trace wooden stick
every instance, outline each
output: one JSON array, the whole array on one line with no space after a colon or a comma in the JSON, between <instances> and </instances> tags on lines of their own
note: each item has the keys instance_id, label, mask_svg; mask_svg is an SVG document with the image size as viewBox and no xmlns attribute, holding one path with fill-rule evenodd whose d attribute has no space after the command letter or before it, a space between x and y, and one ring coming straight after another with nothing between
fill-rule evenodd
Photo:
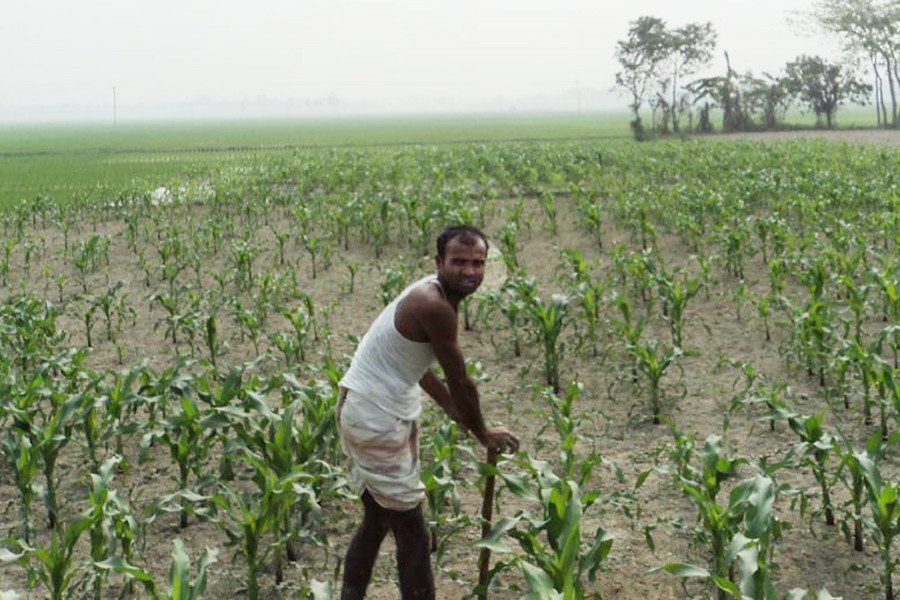
<instances>
[{"instance_id":1,"label":"wooden stick","mask_svg":"<svg viewBox=\"0 0 900 600\"><path fill-rule=\"evenodd\" d=\"M482 539L485 539L491 530L492 526L495 484L495 476L492 471L485 479L485 483L482 508L481 514L482 518ZM481 591L477 597L483 600L487 599L487 591L491 552L489 548L482 547L479 557L479 579L478 584ZM498 450L490 447L487 454L487 464L496 469Z\"/></svg>"}]
</instances>

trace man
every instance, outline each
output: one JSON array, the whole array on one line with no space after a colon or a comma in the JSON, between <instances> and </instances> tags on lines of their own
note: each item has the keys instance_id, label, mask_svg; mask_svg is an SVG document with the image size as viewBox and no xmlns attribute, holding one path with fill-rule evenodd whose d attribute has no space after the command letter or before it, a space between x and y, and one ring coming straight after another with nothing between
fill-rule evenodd
<instances>
[{"instance_id":1,"label":"man","mask_svg":"<svg viewBox=\"0 0 900 600\"><path fill-rule=\"evenodd\" d=\"M463 426L486 447L516 453L519 439L504 428L487 428L482 415L476 386L468 376L457 338L459 301L476 291L483 279L489 243L483 233L471 226L455 226L444 230L437 239L436 274L422 279L408 287L380 313L363 338L342 381L338 411L338 423L344 449L352 461L352 476L361 494L365 515L349 546L344 565L342 600L364 598L381 542L390 529L397 543L397 560L402 598L434 598L434 584L430 561L430 540L422 510L424 487L419 478L417 420L421 411L421 389L434 399L448 415ZM446 376L446 385L429 367L436 358Z\"/></svg>"}]
</instances>

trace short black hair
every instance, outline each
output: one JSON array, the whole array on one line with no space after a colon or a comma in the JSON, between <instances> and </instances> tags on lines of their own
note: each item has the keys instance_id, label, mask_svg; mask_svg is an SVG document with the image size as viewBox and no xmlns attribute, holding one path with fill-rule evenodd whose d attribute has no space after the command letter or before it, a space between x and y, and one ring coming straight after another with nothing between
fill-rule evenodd
<instances>
[{"instance_id":1,"label":"short black hair","mask_svg":"<svg viewBox=\"0 0 900 600\"><path fill-rule=\"evenodd\" d=\"M441 259L445 259L446 246L449 241L453 239L457 239L464 245L474 245L478 239L484 242L486 249L490 246L486 235L476 227L469 225L454 225L446 228L440 233L437 239L437 254Z\"/></svg>"}]
</instances>

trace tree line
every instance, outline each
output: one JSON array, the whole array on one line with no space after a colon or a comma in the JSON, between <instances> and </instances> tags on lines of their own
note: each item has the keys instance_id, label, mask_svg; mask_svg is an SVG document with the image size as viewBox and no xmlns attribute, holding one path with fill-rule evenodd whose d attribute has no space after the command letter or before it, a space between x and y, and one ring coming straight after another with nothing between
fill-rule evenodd
<instances>
[{"instance_id":1,"label":"tree line","mask_svg":"<svg viewBox=\"0 0 900 600\"><path fill-rule=\"evenodd\" d=\"M802 55L787 63L781 73L755 75L751 71L741 72L733 68L727 52L725 73L718 76L695 78L710 63L717 45L717 34L711 23L691 23L674 29L658 17L644 16L631 23L626 38L617 42L615 54L622 69L615 74L616 85L630 95L631 126L636 139L642 139L648 134L640 113L648 107L651 111L650 131L661 134L713 131L712 110L721 112L721 131L740 131L779 128L790 106L797 106L816 115L816 127L834 128L837 109L846 103L875 104L878 128L900 127L900 0L816 0L807 16L816 27L840 41L844 56L836 62L814 55Z\"/></svg>"}]
</instances>

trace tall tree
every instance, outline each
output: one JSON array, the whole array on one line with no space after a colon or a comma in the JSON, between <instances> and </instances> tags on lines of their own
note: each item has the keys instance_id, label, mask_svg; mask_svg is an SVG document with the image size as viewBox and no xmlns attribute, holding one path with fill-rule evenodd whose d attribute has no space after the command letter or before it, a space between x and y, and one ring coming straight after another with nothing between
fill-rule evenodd
<instances>
[{"instance_id":1,"label":"tall tree","mask_svg":"<svg viewBox=\"0 0 900 600\"><path fill-rule=\"evenodd\" d=\"M665 21L656 17L644 16L631 23L626 39L617 43L616 56L623 69L616 74L616 84L629 92L632 97L631 109L634 116L632 124L636 134L641 126L640 110L646 100L656 109L660 109L663 115L661 124L663 131L679 131L679 118L684 106L677 95L682 91L681 81L709 62L716 43L716 34L710 23L700 24L690 24L674 29L667 28Z\"/></svg>"},{"instance_id":2,"label":"tall tree","mask_svg":"<svg viewBox=\"0 0 900 600\"><path fill-rule=\"evenodd\" d=\"M648 86L658 77L660 66L667 53L667 38L665 22L657 17L644 16L631 23L627 39L617 43L616 56L623 69L615 74L617 85L631 93L632 101L629 107L632 111L634 118L631 125L635 135L640 140L643 136L643 127L641 121L640 112L648 93Z\"/></svg>"},{"instance_id":3,"label":"tall tree","mask_svg":"<svg viewBox=\"0 0 900 600\"><path fill-rule=\"evenodd\" d=\"M817 56L811 57L803 55L786 65L785 85L792 95L816 114L818 128L823 125L822 120L824 116L827 128L831 129L834 124L834 116L839 106L848 101L864 103L873 88L869 85L858 81L852 72L838 64L829 63Z\"/></svg>"},{"instance_id":4,"label":"tall tree","mask_svg":"<svg viewBox=\"0 0 900 600\"><path fill-rule=\"evenodd\" d=\"M812 16L820 27L827 32L838 35L847 51L854 55L863 57L871 67L874 79L875 102L879 126L900 127L900 97L900 63L900 0L817 0L813 5ZM889 115L885 99L885 86L890 96L891 108Z\"/></svg>"},{"instance_id":5,"label":"tall tree","mask_svg":"<svg viewBox=\"0 0 900 600\"><path fill-rule=\"evenodd\" d=\"M677 134L680 130L680 115L683 105L676 100L682 78L695 74L699 68L709 63L716 45L717 35L710 22L703 24L689 24L668 33L668 54L665 61L667 67L666 86L670 89L671 95L670 115L671 119L672 131Z\"/></svg>"}]
</instances>

